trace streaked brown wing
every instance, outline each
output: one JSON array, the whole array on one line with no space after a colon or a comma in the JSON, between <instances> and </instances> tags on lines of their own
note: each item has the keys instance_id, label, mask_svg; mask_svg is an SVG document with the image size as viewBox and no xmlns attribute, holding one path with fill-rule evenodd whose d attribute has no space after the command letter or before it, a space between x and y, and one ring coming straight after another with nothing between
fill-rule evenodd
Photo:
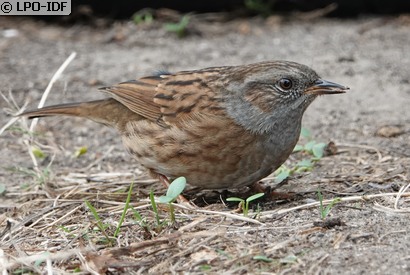
<instances>
[{"instance_id":1,"label":"streaked brown wing","mask_svg":"<svg viewBox=\"0 0 410 275\"><path fill-rule=\"evenodd\" d=\"M163 76L163 81L158 84L154 98L154 102L160 105L160 110L162 115L162 119L168 124L174 124L179 125L189 120L196 119L203 115L215 115L224 112L220 102L221 100L218 81L219 70L215 67L214 70L206 70L187 72L183 72L173 75L167 75Z\"/></svg>"},{"instance_id":2,"label":"streaked brown wing","mask_svg":"<svg viewBox=\"0 0 410 275\"><path fill-rule=\"evenodd\" d=\"M180 125L190 119L194 119L206 113L213 114L223 112L223 108L219 104L220 98L216 92L218 82L214 80L218 78L219 70L216 68L209 70L186 72L182 72L174 75L166 75L145 77L140 79L121 83L111 87L101 88L132 111L146 118L163 126L174 125Z\"/></svg>"},{"instance_id":3,"label":"streaked brown wing","mask_svg":"<svg viewBox=\"0 0 410 275\"><path fill-rule=\"evenodd\" d=\"M159 105L153 101L156 89L162 78L158 76L153 76L125 82L112 86L99 89L108 93L112 97L118 101L123 104L132 111L154 122L161 124L161 116L160 105Z\"/></svg>"}]
</instances>

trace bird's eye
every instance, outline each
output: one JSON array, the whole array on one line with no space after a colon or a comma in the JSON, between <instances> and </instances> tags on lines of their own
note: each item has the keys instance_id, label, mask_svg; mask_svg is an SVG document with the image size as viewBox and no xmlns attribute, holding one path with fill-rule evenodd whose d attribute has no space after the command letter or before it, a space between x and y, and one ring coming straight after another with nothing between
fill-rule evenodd
<instances>
[{"instance_id":1,"label":"bird's eye","mask_svg":"<svg viewBox=\"0 0 410 275\"><path fill-rule=\"evenodd\" d=\"M279 84L281 88L285 90L290 90L288 89L292 88L293 84L291 80L287 78L283 78L279 80Z\"/></svg>"}]
</instances>

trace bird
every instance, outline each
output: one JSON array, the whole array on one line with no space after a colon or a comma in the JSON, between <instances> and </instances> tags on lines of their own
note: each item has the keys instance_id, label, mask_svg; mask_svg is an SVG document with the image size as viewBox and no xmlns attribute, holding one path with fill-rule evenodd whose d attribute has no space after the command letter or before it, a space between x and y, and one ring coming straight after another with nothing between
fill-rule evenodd
<instances>
[{"instance_id":1,"label":"bird","mask_svg":"<svg viewBox=\"0 0 410 275\"><path fill-rule=\"evenodd\" d=\"M271 174L286 161L299 139L303 114L309 105L319 96L345 93L350 88L322 79L314 70L305 65L290 61L275 60L235 66L224 66L185 71L174 73L163 72L101 88L110 97L100 100L54 105L25 112L19 115L30 118L54 116L72 116L85 118L115 128L118 132L127 151L155 177L172 179L182 176L186 178L189 185L206 189L236 189L246 186L250 186Z\"/></svg>"}]
</instances>

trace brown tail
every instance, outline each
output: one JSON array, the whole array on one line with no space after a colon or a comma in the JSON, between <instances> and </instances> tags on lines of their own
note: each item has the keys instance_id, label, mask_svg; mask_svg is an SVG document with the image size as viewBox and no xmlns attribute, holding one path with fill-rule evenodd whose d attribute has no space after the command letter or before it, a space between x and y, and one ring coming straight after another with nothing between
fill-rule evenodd
<instances>
[{"instance_id":1,"label":"brown tail","mask_svg":"<svg viewBox=\"0 0 410 275\"><path fill-rule=\"evenodd\" d=\"M69 103L67 104L61 104L50 106L45 107L35 110L29 110L18 115L21 116L25 116L29 118L34 118L50 116L70 116L85 117L85 113L83 109L85 103ZM88 102L85 104L91 104L96 103L95 101L93 102Z\"/></svg>"},{"instance_id":2,"label":"brown tail","mask_svg":"<svg viewBox=\"0 0 410 275\"><path fill-rule=\"evenodd\" d=\"M31 118L53 116L73 116L86 118L94 121L100 123L114 127L120 130L124 129L126 123L131 120L140 120L142 117L133 112L114 99L110 98L108 99L78 103L61 104L57 105L49 106L35 110L30 110L19 115L20 116L25 116Z\"/></svg>"}]
</instances>

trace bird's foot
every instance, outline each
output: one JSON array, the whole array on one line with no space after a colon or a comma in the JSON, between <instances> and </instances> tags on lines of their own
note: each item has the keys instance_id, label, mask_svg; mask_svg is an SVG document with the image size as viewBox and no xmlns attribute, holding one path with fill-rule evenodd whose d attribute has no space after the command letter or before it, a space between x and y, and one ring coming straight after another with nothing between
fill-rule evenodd
<instances>
[{"instance_id":1,"label":"bird's foot","mask_svg":"<svg viewBox=\"0 0 410 275\"><path fill-rule=\"evenodd\" d=\"M278 192L270 186L264 186L259 182L257 182L248 187L250 188L252 193L263 193L265 194L265 198L279 200L291 200L295 198L296 194L297 193L289 192Z\"/></svg>"}]
</instances>

